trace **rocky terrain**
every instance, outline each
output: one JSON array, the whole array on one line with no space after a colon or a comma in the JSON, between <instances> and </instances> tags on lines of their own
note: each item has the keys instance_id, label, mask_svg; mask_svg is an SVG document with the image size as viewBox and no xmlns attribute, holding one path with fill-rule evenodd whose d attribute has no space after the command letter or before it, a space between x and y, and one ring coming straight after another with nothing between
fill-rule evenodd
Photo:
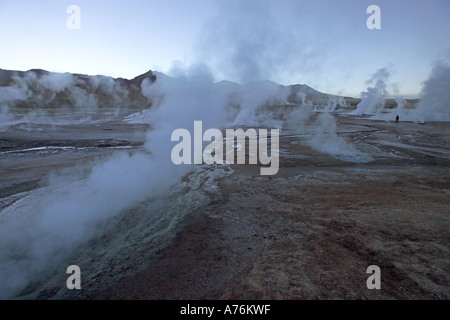
<instances>
[{"instance_id":1,"label":"rocky terrain","mask_svg":"<svg viewBox=\"0 0 450 320\"><path fill-rule=\"evenodd\" d=\"M450 128L448 123L424 123L376 121L342 115L337 117L337 135L355 146L367 159L363 161L352 161L315 150L308 145L312 135L299 129L282 130L280 142L280 170L276 176L260 176L258 165L195 166L170 191L157 196L151 195L107 222L100 233L48 268L13 298L28 299L449 299L449 202ZM60 126L50 142L51 128L32 134L18 127L4 133L2 142L1 177L2 208L6 208L25 195L45 189L48 173L85 163L88 168L90 161L118 152L140 152L147 126L124 123L107 123L96 126ZM79 265L82 271L82 290L67 290L65 268L71 264ZM368 265L378 265L381 270L381 290L367 290ZM38 149L46 145L68 148Z\"/></svg>"}]
</instances>

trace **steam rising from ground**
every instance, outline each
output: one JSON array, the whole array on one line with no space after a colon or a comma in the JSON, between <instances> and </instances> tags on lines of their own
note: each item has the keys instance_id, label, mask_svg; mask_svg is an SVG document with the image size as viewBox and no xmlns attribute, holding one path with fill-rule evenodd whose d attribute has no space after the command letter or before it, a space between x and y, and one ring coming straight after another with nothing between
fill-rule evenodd
<instances>
[{"instance_id":1,"label":"steam rising from ground","mask_svg":"<svg viewBox=\"0 0 450 320\"><path fill-rule=\"evenodd\" d=\"M282 127L282 123L273 116L277 106L284 105L291 90L271 82L251 82L242 86L228 82L216 83L209 69L203 65L196 65L185 68L178 66L171 71L175 78L161 77L154 84L145 78L140 89L143 96L152 101L152 107L145 118L152 128L147 135L144 151L135 153L121 152L107 160L94 164L87 176L81 176L74 170L73 176L56 178L46 187L34 190L22 195L12 204L0 212L0 282L2 286L1 297L7 297L17 293L35 276L47 270L69 255L73 248L102 233L103 225L110 219L126 209L134 206L147 197L154 196L179 180L190 168L186 166L176 166L171 163L170 156L172 147L171 134L175 129L186 128L192 132L194 121L201 120L205 128L218 128L248 126ZM306 124L312 112L310 107L290 105L292 113L286 117L299 129L307 128L312 135L311 148L337 156L353 156L359 152L337 135L335 119L328 113L321 113L314 124ZM89 104L89 95L82 97L83 92L73 88L74 78L68 75L59 75L55 77L42 77L37 85L50 89L55 93L71 88L72 97L80 99L75 105L82 107ZM9 92L9 97L27 97L30 83L35 83L34 75L30 78L18 83ZM127 95L116 88L113 82L103 77L93 79L93 87L111 88L110 94L118 94L119 98Z\"/></svg>"},{"instance_id":2,"label":"steam rising from ground","mask_svg":"<svg viewBox=\"0 0 450 320\"><path fill-rule=\"evenodd\" d=\"M357 149L347 142L342 138L337 136L337 126L334 118L331 114L327 113L321 113L317 118L316 122L314 125L316 128L312 140L310 144L314 149L322 152L337 156L350 156L358 154Z\"/></svg>"},{"instance_id":3,"label":"steam rising from ground","mask_svg":"<svg viewBox=\"0 0 450 320\"><path fill-rule=\"evenodd\" d=\"M450 121L450 53L448 58L437 62L431 72L429 79L424 84L421 95L421 100L416 109L411 111L406 117L416 121Z\"/></svg>"},{"instance_id":4,"label":"steam rising from ground","mask_svg":"<svg viewBox=\"0 0 450 320\"><path fill-rule=\"evenodd\" d=\"M386 68L381 68L374 73L371 78L366 83L373 86L368 87L366 91L362 92L361 95L362 101L358 105L356 110L350 114L356 115L371 114L375 114L384 108L384 102L388 95L387 86L388 81L390 77L390 71Z\"/></svg>"},{"instance_id":5,"label":"steam rising from ground","mask_svg":"<svg viewBox=\"0 0 450 320\"><path fill-rule=\"evenodd\" d=\"M254 126L261 125L276 128L278 128L282 125L275 120L272 114L259 110L260 107L266 105L279 105L286 99L288 92L287 88L268 81L261 81L259 82L250 82L242 86L238 92L240 111L236 118L232 123L232 126L240 125L249 126Z\"/></svg>"},{"instance_id":6,"label":"steam rising from ground","mask_svg":"<svg viewBox=\"0 0 450 320\"><path fill-rule=\"evenodd\" d=\"M292 39L283 32L271 16L268 3L243 9L241 2L232 1L223 7L237 14L225 14L228 20L221 20L204 39L209 46L202 46L209 59L219 57L217 61L209 61L225 73L242 81L243 85L227 82L216 83L209 68L201 64L185 67L178 65L170 72L174 77L160 77L154 84L147 77L137 89L147 102L151 101L152 108L143 113L131 115L127 121L145 121L153 127L148 133L144 150L137 153L122 152L93 166L87 176L74 175L68 180L62 178L54 180L46 187L23 194L0 212L0 298L8 297L23 289L34 276L47 270L69 255L75 247L101 233L103 224L126 209L134 206L145 198L157 194L177 182L189 168L185 166L173 166L170 160L171 134L177 128L186 128L192 132L194 121L201 120L205 128L218 128L246 126L283 127L310 135L309 147L346 161L364 162L371 160L337 133L336 121L332 113L338 104L346 104L341 98L332 96L324 108L305 102L306 94L299 91L295 100L301 100L300 104L287 102L290 89L265 80L273 77L277 66L292 52ZM27 72L24 77L13 76L11 85L0 88L0 121L4 126L19 121L33 121L36 117L52 115L51 106L71 113L74 109L83 114L102 114L104 106L110 104L115 111L126 105L133 93L109 77L89 77L89 84L70 74L45 74L39 77L33 72ZM422 100L417 109L407 113L402 99L397 96L397 112L404 111L403 117L420 121L449 119L450 101L450 68L447 63L439 62L424 85ZM368 114L375 115L381 112L388 94L389 68L381 68L366 83L370 86L362 94L362 100L352 115ZM39 107L18 116L11 110L24 109L23 103ZM287 105L292 108L277 119L276 107ZM314 107L316 111L322 111L313 122ZM46 110L38 110L45 105ZM225 37L216 37L217 33Z\"/></svg>"},{"instance_id":7,"label":"steam rising from ground","mask_svg":"<svg viewBox=\"0 0 450 320\"><path fill-rule=\"evenodd\" d=\"M23 288L27 283L41 272L53 268L77 246L97 235L102 224L128 207L143 199L149 194L174 182L169 166L161 166L149 156L143 153L131 155L124 153L115 156L107 161L94 166L88 178L84 180L73 181L69 184L58 181L45 188L32 191L12 205L1 212L0 237L0 280L2 284L0 293L0 297L5 298ZM155 173L165 176L165 180L155 177Z\"/></svg>"},{"instance_id":8,"label":"steam rising from ground","mask_svg":"<svg viewBox=\"0 0 450 320\"><path fill-rule=\"evenodd\" d=\"M306 109L301 109L299 108L289 113L285 125L286 129L293 130L294 132L298 132L304 135L309 135L310 139L306 143L313 149L320 152L328 154L343 161L350 162L369 162L373 160L370 156L359 150L350 142L339 136L337 130L337 125L336 120L332 112L323 111L319 113L313 112ZM313 120L315 114L318 116Z\"/></svg>"},{"instance_id":9,"label":"steam rising from ground","mask_svg":"<svg viewBox=\"0 0 450 320\"><path fill-rule=\"evenodd\" d=\"M416 106L408 107L405 99L397 94L394 93L399 91L394 88L393 97L397 106L392 109L388 109L384 108L385 102L389 95L388 87L391 74L388 68L381 68L366 82L371 85L366 91L361 93L362 100L358 105L356 110L350 113L353 115L371 115L372 119L389 120L393 120L398 115L403 120L419 122L430 121L450 121L450 59L447 55L445 59L439 60L435 63L429 77L424 83L420 97L420 101Z\"/></svg>"},{"instance_id":10,"label":"steam rising from ground","mask_svg":"<svg viewBox=\"0 0 450 320\"><path fill-rule=\"evenodd\" d=\"M131 154L123 152L93 166L89 175L85 178L76 176L70 178L70 182L62 178L52 182L49 186L31 191L0 212L0 280L1 286L0 297L4 298L15 294L25 286L33 277L50 268L69 255L76 246L100 234L102 230L101 225L125 209L133 206L147 197L154 196L179 180L182 174L188 170L187 166L175 167L170 160L170 134L175 128L192 126L194 120L202 119L211 125L218 126L224 118L221 112L223 99L213 89L210 73L202 68L192 68L185 73L187 77L172 81L159 83L152 88L147 81L141 90L160 98L152 119L153 131L149 132L144 152Z\"/></svg>"},{"instance_id":11,"label":"steam rising from ground","mask_svg":"<svg viewBox=\"0 0 450 320\"><path fill-rule=\"evenodd\" d=\"M269 128L285 128L309 135L308 145L313 149L346 161L363 162L372 160L337 133L336 120L332 114L338 105L346 104L342 97L331 96L324 107L305 102L306 94L298 91L294 100L302 103L289 102L290 89L265 80L277 78L279 69L285 69L286 63L290 63L290 70L301 70L312 62L317 53L313 47L303 47L302 42L273 16L269 1L220 1L220 15L199 39L199 61L205 61L222 76L240 81L242 85L229 82L215 83L210 68L202 64L185 67L177 64L170 73L175 77L159 77L155 84L146 77L135 91L108 77L98 76L85 79L66 73L62 74L26 72L23 77L14 74L8 86L0 87L0 130L16 123L37 121L57 123L55 115L69 114L67 121L94 121L90 115L105 115L105 107L110 107L115 115L137 97L145 97L137 103L141 108L140 112L127 116L126 121L143 121L151 125L152 130L148 132L144 150L136 153L121 152L106 160L93 164L88 176L80 175L75 169L72 177L56 177L48 186L19 195L14 195L11 204L0 211L0 298L6 298L18 293L37 275L47 271L71 254L72 250L84 242L101 234L105 223L126 209L134 206L147 197L154 196L176 183L189 167L171 165L170 154L172 148L171 135L174 129L185 128L191 131L194 121L201 120L205 128L218 128L248 126L261 126ZM446 61L438 62L423 87L422 100L416 110L406 110L404 100L396 96L397 108L392 112L400 112L402 118L418 121L450 121L450 67ZM367 81L368 87L361 95L362 100L352 115L376 115L383 111L391 73L389 68L381 68ZM276 108L287 105L292 109L279 116ZM141 111L145 104L153 108ZM313 121L314 111L321 111ZM79 119L73 116L74 112L80 114Z\"/></svg>"}]
</instances>

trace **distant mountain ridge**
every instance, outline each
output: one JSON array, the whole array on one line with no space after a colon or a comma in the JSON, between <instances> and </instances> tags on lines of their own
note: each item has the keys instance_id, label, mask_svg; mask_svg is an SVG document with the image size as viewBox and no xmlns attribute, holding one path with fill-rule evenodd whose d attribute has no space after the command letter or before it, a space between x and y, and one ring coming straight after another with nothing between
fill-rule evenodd
<instances>
[{"instance_id":1,"label":"distant mountain ridge","mask_svg":"<svg viewBox=\"0 0 450 320\"><path fill-rule=\"evenodd\" d=\"M37 107L48 108L64 106L71 107L78 107L93 106L101 108L115 106L124 106L141 109L150 107L152 103L151 99L142 94L141 85L147 79L151 85L159 79L174 79L164 74L150 70L132 79L116 78L100 75L89 75L74 73L62 73L52 72L40 69L33 69L26 71L20 71L0 69L0 105L5 105L16 108L28 109ZM301 105L307 103L321 105L329 104L330 100L340 98L342 102L344 98L320 92L304 84L298 84L286 86L280 85L270 81L263 81L243 85L229 81L219 81L216 85L238 90L243 88L244 90L248 87L277 88L283 88L287 95L286 99L282 104ZM359 100L345 97L346 102L354 107Z\"/></svg>"},{"instance_id":2,"label":"distant mountain ridge","mask_svg":"<svg viewBox=\"0 0 450 320\"><path fill-rule=\"evenodd\" d=\"M26 109L29 108L44 108L64 106L69 107L80 107L84 104L89 107L99 107L124 106L140 108L146 108L151 106L151 101L142 94L141 89L142 82L146 79L152 83L156 81L156 77L151 70L132 79L114 78L107 76L98 75L94 76L82 74L70 73L61 73L51 72L40 69L33 69L26 71L20 71L0 69L0 104L5 104L11 107Z\"/></svg>"},{"instance_id":3,"label":"distant mountain ridge","mask_svg":"<svg viewBox=\"0 0 450 320\"><path fill-rule=\"evenodd\" d=\"M13 80L13 76L24 77L29 73L33 73L40 78L47 75L54 74L70 74L75 77L86 82L91 78L96 77L101 77L110 78L123 84L127 86L140 86L142 82L145 78L149 78L152 82L156 81L156 76L152 70L150 70L132 79L117 78L113 78L109 76L99 75L88 75L84 74L72 73L64 72L66 73L52 72L41 69L31 69L26 71L10 70L0 68L0 87L9 86Z\"/></svg>"}]
</instances>

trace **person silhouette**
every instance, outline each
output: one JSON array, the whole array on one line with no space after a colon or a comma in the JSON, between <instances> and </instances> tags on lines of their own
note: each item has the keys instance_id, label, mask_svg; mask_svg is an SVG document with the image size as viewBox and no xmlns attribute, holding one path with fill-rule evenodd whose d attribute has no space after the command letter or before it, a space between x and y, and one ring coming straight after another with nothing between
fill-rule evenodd
<instances>
[{"instance_id":1,"label":"person silhouette","mask_svg":"<svg viewBox=\"0 0 450 320\"><path fill-rule=\"evenodd\" d=\"M399 121L399 116L397 114L396 119L396 123L400 122Z\"/></svg>"}]
</instances>

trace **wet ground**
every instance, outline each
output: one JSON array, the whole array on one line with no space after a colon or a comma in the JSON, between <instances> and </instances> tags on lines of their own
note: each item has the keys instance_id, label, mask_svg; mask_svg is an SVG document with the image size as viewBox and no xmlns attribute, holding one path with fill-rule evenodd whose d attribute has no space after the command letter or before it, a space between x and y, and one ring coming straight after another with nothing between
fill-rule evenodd
<instances>
[{"instance_id":1,"label":"wet ground","mask_svg":"<svg viewBox=\"0 0 450 320\"><path fill-rule=\"evenodd\" d=\"M280 139L280 170L276 176L260 176L259 165L197 166L174 188L162 195L152 195L108 222L103 234L76 248L67 260L48 270L14 298L53 299L449 299L450 127L448 123L397 123L337 116L337 134L360 151L359 162L354 162L347 156L333 156L313 149L310 144L311 134L300 130L283 130ZM28 131L18 126L2 133L0 154L0 205L5 209L23 194L46 186L49 173L67 170L74 166L89 168L91 162L117 152L135 152L141 150L147 128L142 125L126 123L102 123L97 126L87 125L49 127ZM70 291L65 286L67 264L78 264L82 270L82 290ZM381 290L368 290L366 268L375 264L381 269Z\"/></svg>"}]
</instances>

